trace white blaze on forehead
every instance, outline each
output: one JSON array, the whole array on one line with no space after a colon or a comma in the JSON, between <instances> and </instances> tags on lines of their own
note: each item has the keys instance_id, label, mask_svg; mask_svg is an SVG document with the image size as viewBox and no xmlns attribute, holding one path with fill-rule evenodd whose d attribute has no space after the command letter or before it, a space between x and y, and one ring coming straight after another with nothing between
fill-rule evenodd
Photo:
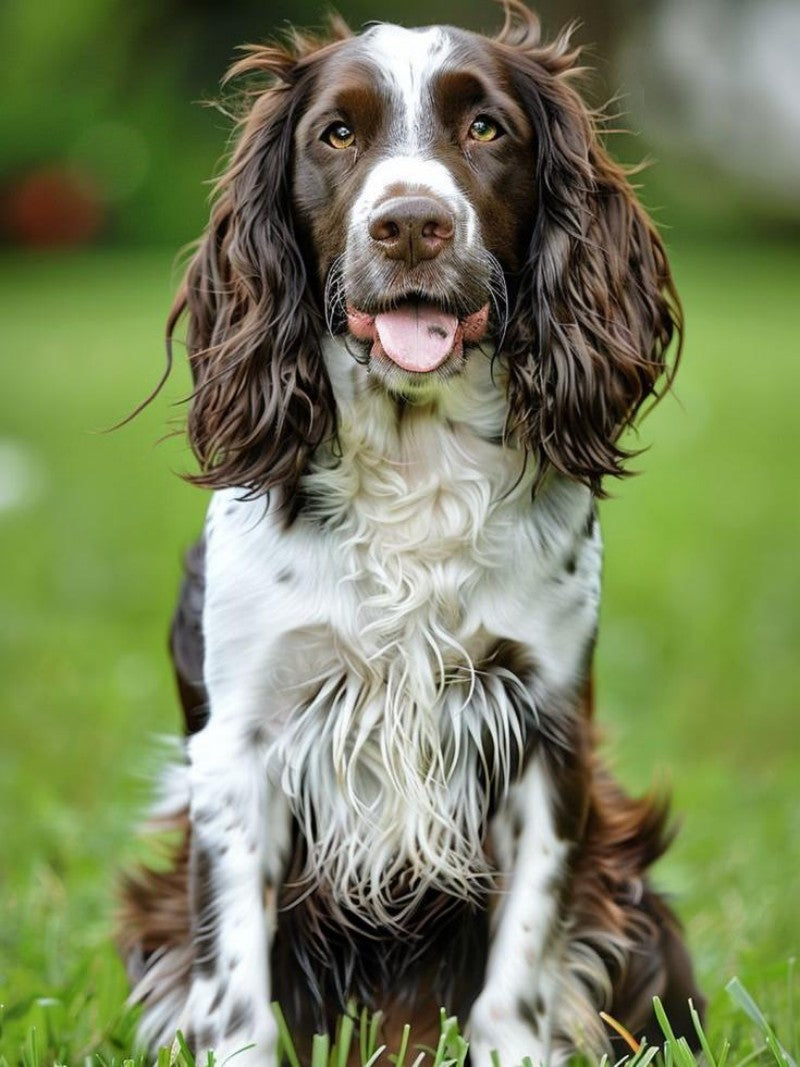
<instances>
[{"instance_id":1,"label":"white blaze on forehead","mask_svg":"<svg viewBox=\"0 0 800 1067\"><path fill-rule=\"evenodd\" d=\"M390 91L394 113L391 124L391 142L386 145L386 155L371 168L351 211L350 218L350 248L362 247L367 238L367 225L371 214L390 186L401 183L409 193L430 194L444 201L452 211L466 247L477 239L478 225L476 212L456 182L450 170L441 162L433 158L427 136L430 126L432 102L431 84L437 73L444 69L452 52L453 42L445 28L438 27L412 31L392 24L381 24L367 31L363 38L369 42L368 56Z\"/></svg>"},{"instance_id":2,"label":"white blaze on forehead","mask_svg":"<svg viewBox=\"0 0 800 1067\"><path fill-rule=\"evenodd\" d=\"M404 121L405 145L407 150L413 151L419 147L419 135L425 123L425 110L429 105L431 79L444 64L451 50L452 43L446 31L439 26L416 31L389 24L381 24L368 31L369 53L393 93L398 95Z\"/></svg>"}]
</instances>

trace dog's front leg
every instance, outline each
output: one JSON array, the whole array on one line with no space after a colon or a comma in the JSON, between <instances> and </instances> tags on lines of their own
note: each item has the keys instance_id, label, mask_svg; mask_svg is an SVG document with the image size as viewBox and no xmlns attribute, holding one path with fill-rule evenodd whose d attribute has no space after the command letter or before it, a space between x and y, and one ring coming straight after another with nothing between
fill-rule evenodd
<instances>
[{"instance_id":1,"label":"dog's front leg","mask_svg":"<svg viewBox=\"0 0 800 1067\"><path fill-rule=\"evenodd\" d=\"M554 1062L552 1027L563 957L559 892L568 868L569 843L558 838L550 777L541 754L531 758L525 771L491 825L492 846L505 883L495 902L485 984L471 1011L467 1026L472 1067L490 1067L492 1050L498 1051L501 1067L517 1067L526 1056L536 1065Z\"/></svg>"},{"instance_id":2,"label":"dog's front leg","mask_svg":"<svg viewBox=\"0 0 800 1067\"><path fill-rule=\"evenodd\" d=\"M285 797L269 782L255 732L243 726L241 716L218 715L212 704L212 715L206 727L190 739L191 824L190 897L194 959L185 1023L187 1043L196 1051L198 1063L205 1063L206 1050L213 1049L218 1063L247 1045L253 1048L235 1058L237 1065L273 1065L277 1030L270 1010L271 988L268 962L275 923L274 910L278 887L284 871L289 840L290 818Z\"/></svg>"}]
</instances>

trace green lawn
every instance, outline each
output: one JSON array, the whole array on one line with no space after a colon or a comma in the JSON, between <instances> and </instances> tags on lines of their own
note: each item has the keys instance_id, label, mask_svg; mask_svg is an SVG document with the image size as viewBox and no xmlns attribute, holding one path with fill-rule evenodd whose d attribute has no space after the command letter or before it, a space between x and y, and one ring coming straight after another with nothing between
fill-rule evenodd
<instances>
[{"instance_id":1,"label":"green lawn","mask_svg":"<svg viewBox=\"0 0 800 1067\"><path fill-rule=\"evenodd\" d=\"M4 374L0 406L0 626L0 1003L5 1005L0 1052L16 1065L28 1026L36 1024L45 1063L57 1055L73 1064L97 1047L109 1056L129 1041L130 1021L117 1018L126 988L108 939L114 873L133 850L130 831L154 762L153 734L174 732L179 721L163 644L182 554L202 522L204 494L183 484L175 474L191 464L181 437L155 444L171 422L179 423L187 380L182 367L161 398L132 425L111 435L99 434L145 394L160 372L162 324L174 283L170 254L99 252L72 257L0 259L0 323ZM797 306L800 289L800 251L785 244L675 242L674 261L687 312L688 343L676 390L645 422L641 440L653 448L637 462L646 475L613 487L616 498L602 505L608 557L598 666L600 714L612 759L627 784L644 788L655 774L671 783L684 829L657 873L686 922L703 986L711 996L711 1037L731 1036L737 1063L753 1046L753 1028L730 1007L723 985L737 973L792 1043L787 987L788 959L800 949L800 748L798 744L800 487L798 483L800 364ZM65 1047L46 1050L48 1024Z\"/></svg>"}]
</instances>

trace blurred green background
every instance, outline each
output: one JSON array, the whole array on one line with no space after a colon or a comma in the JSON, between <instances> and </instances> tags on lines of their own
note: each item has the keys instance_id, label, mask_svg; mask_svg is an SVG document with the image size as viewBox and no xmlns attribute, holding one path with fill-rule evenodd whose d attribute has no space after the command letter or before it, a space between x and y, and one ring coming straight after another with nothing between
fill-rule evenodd
<instances>
[{"instance_id":1,"label":"blurred green background","mask_svg":"<svg viewBox=\"0 0 800 1067\"><path fill-rule=\"evenodd\" d=\"M182 555L200 526L207 498L176 475L192 465L180 431L189 379L181 366L161 397L131 425L110 435L100 433L146 395L161 370L163 324L177 280L174 254L204 226L209 178L217 169L230 131L224 117L198 102L211 99L238 43L266 38L287 21L318 25L323 13L315 3L122 3L117 0L64 0L59 4L7 0L0 10L4 60L0 68L0 338L0 1000L0 1052L15 1064L32 1022L47 1053L73 1063L95 1050L114 1055L130 1043L124 981L109 941L114 872L137 852L130 831L158 760L154 734L174 734L179 723L164 642ZM738 973L787 1033L792 1027L787 961L800 949L800 760L798 698L800 488L797 476L800 294L800 5L771 0L551 2L538 5L548 34L578 16L596 73L586 90L595 102L613 96L634 136L614 137L610 147L629 161L652 155L658 162L639 178L645 202L663 228L687 314L687 347L675 390L644 423L638 443L652 446L635 464L645 476L612 487L613 498L602 506L608 556L598 662L600 710L609 756L630 788L645 788L655 775L672 784L683 832L656 872L687 924L701 979L712 1000L711 1032L730 1035L742 1057L755 1045L721 990ZM492 30L501 16L488 2L352 0L339 8L354 26L375 17L413 23L436 20Z\"/></svg>"}]
</instances>

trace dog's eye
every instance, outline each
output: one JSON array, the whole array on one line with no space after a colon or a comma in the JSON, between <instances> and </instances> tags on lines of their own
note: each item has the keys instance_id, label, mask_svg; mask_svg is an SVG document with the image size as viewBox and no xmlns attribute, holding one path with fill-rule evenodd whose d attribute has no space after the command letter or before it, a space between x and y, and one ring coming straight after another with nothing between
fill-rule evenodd
<instances>
[{"instance_id":1,"label":"dog's eye","mask_svg":"<svg viewBox=\"0 0 800 1067\"><path fill-rule=\"evenodd\" d=\"M325 131L322 136L322 140L335 149L346 149L353 146L355 142L355 134L345 122L334 122Z\"/></svg>"},{"instance_id":2,"label":"dog's eye","mask_svg":"<svg viewBox=\"0 0 800 1067\"><path fill-rule=\"evenodd\" d=\"M503 132L500 126L486 115L479 115L472 123L468 132L470 139L481 142L489 142L498 138Z\"/></svg>"}]
</instances>

